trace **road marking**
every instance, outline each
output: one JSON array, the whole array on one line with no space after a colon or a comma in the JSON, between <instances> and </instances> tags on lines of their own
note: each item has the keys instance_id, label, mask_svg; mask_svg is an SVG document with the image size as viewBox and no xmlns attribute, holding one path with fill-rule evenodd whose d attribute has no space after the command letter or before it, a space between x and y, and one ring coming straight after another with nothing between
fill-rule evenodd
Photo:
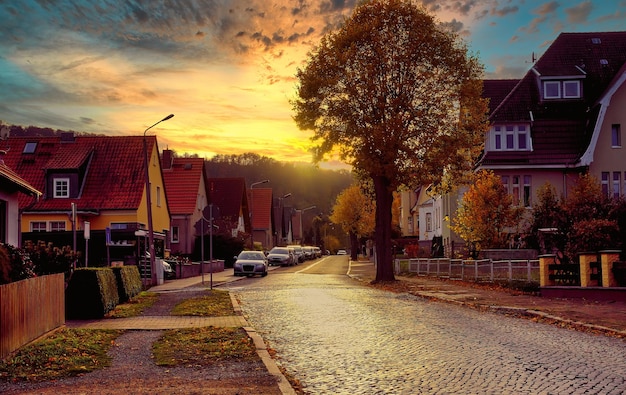
<instances>
[{"instance_id":1,"label":"road marking","mask_svg":"<svg viewBox=\"0 0 626 395\"><path fill-rule=\"evenodd\" d=\"M296 272L294 273L300 273L304 272L309 269L314 267L318 264L322 262L327 259L329 258L327 257L326 257L307 267Z\"/></svg>"}]
</instances>

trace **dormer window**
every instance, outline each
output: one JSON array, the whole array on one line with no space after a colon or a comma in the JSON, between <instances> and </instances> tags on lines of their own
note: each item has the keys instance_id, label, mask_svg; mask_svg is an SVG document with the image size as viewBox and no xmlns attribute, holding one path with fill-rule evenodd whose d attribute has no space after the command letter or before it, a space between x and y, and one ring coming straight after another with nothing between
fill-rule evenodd
<instances>
[{"instance_id":1,"label":"dormer window","mask_svg":"<svg viewBox=\"0 0 626 395\"><path fill-rule=\"evenodd\" d=\"M526 124L511 124L507 125L496 125L492 126L487 144L489 150L494 151L528 151L532 150L532 146L530 136L530 126Z\"/></svg>"},{"instance_id":2,"label":"dormer window","mask_svg":"<svg viewBox=\"0 0 626 395\"><path fill-rule=\"evenodd\" d=\"M55 178L53 181L53 186L54 198L70 198L70 178Z\"/></svg>"},{"instance_id":3,"label":"dormer window","mask_svg":"<svg viewBox=\"0 0 626 395\"><path fill-rule=\"evenodd\" d=\"M581 85L579 80L543 80L543 98L547 100L556 99L578 99L582 97L581 92Z\"/></svg>"}]
</instances>

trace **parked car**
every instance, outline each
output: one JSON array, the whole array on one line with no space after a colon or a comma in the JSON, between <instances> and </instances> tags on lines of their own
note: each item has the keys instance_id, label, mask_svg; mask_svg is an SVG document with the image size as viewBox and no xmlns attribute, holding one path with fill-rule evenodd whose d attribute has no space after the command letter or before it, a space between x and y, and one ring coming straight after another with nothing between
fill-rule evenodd
<instances>
[{"instance_id":1,"label":"parked car","mask_svg":"<svg viewBox=\"0 0 626 395\"><path fill-rule=\"evenodd\" d=\"M285 266L289 266L294 265L296 261L295 252L290 251L289 247L274 247L269 252L267 256L267 260L269 265Z\"/></svg>"},{"instance_id":2,"label":"parked car","mask_svg":"<svg viewBox=\"0 0 626 395\"><path fill-rule=\"evenodd\" d=\"M305 258L305 260L309 260L317 258L316 257L312 246L305 246L303 247L302 247Z\"/></svg>"},{"instance_id":3,"label":"parked car","mask_svg":"<svg viewBox=\"0 0 626 395\"><path fill-rule=\"evenodd\" d=\"M321 248L319 247L313 247L315 257L317 258L321 258L322 254Z\"/></svg>"},{"instance_id":4,"label":"parked car","mask_svg":"<svg viewBox=\"0 0 626 395\"><path fill-rule=\"evenodd\" d=\"M260 251L242 251L239 255L235 257L235 262L233 267L235 276L252 276L257 275L266 276L268 273L267 269L268 265L267 259L264 253Z\"/></svg>"},{"instance_id":5,"label":"parked car","mask_svg":"<svg viewBox=\"0 0 626 395\"><path fill-rule=\"evenodd\" d=\"M347 255L347 253L345 249L341 249L337 250L337 255Z\"/></svg>"},{"instance_id":6,"label":"parked car","mask_svg":"<svg viewBox=\"0 0 626 395\"><path fill-rule=\"evenodd\" d=\"M175 272L169 263L164 260L162 260L163 271L164 273L164 278L169 280L170 279L174 279L175 277Z\"/></svg>"},{"instance_id":7,"label":"parked car","mask_svg":"<svg viewBox=\"0 0 626 395\"><path fill-rule=\"evenodd\" d=\"M297 258L296 263L301 263L305 261L305 257L304 252L301 246L299 245L290 245L287 247L291 247L295 250L296 256Z\"/></svg>"}]
</instances>

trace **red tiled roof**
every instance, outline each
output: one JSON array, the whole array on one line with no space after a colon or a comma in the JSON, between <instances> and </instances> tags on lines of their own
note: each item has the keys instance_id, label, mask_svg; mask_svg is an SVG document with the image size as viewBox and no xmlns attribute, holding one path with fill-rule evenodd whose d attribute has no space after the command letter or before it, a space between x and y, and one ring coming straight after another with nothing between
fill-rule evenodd
<instances>
[{"instance_id":1,"label":"red tiled roof","mask_svg":"<svg viewBox=\"0 0 626 395\"><path fill-rule=\"evenodd\" d=\"M245 183L244 178L209 178L207 181L208 197L209 202L219 209L219 214L221 218L236 221L239 217L242 210L245 207L244 213L247 213L247 199L245 191Z\"/></svg>"},{"instance_id":2,"label":"red tiled roof","mask_svg":"<svg viewBox=\"0 0 626 395\"><path fill-rule=\"evenodd\" d=\"M250 206L252 213L252 225L253 229L271 229L271 225L272 219L271 215L272 211L272 207L273 193L271 188L253 188L248 191Z\"/></svg>"},{"instance_id":3,"label":"red tiled roof","mask_svg":"<svg viewBox=\"0 0 626 395\"><path fill-rule=\"evenodd\" d=\"M163 167L163 173L169 208L172 215L177 215L192 214L197 208L197 196L201 183L205 176L204 160L201 158L173 158L172 167L170 168Z\"/></svg>"},{"instance_id":4,"label":"red tiled roof","mask_svg":"<svg viewBox=\"0 0 626 395\"><path fill-rule=\"evenodd\" d=\"M38 196L42 193L33 187L25 180L4 164L4 163L0 158L0 179L6 180L2 182L3 190L14 190L33 196Z\"/></svg>"},{"instance_id":5,"label":"red tiled roof","mask_svg":"<svg viewBox=\"0 0 626 395\"><path fill-rule=\"evenodd\" d=\"M77 136L73 141L62 141L61 137L9 137L10 150L5 158L5 163L37 189L44 192L44 197L29 209L35 211L68 210L72 202L77 202L82 210L112 209L117 210L136 210L139 206L145 187L143 145L143 136L118 136L114 137L92 136ZM79 199L54 199L46 198L45 172L52 169L56 170L65 169L84 172L85 179ZM37 147L34 153L26 154L22 152L27 142L37 142ZM156 147L156 136L146 136L149 153ZM20 207L30 204L30 200L20 198Z\"/></svg>"},{"instance_id":6,"label":"red tiled roof","mask_svg":"<svg viewBox=\"0 0 626 395\"><path fill-rule=\"evenodd\" d=\"M562 165L575 163L584 152L589 143L598 114L597 102L626 61L626 32L601 32L597 33L562 33L557 38L522 79L515 86L511 80L485 80L483 96L491 98L490 111L490 122L502 124L521 122L530 123L533 150L526 152L509 152L487 151L482 161L483 165L509 164ZM581 78L583 99L579 100L549 101L541 101L538 78L556 76ZM503 97L506 86L512 86L508 94Z\"/></svg>"}]
</instances>

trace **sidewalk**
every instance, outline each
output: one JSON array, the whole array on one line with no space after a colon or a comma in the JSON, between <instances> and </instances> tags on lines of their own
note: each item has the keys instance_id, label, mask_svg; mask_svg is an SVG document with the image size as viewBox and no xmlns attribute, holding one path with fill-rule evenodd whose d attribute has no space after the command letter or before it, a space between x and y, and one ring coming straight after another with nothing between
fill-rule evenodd
<instances>
[{"instance_id":1,"label":"sidewalk","mask_svg":"<svg viewBox=\"0 0 626 395\"><path fill-rule=\"evenodd\" d=\"M486 310L533 319L579 330L604 333L610 335L626 338L626 303L617 301L594 301L582 299L562 299L537 296L500 288L490 284L480 284L422 276L402 276L396 275L397 284L382 284L377 287L397 292L406 292L430 300L437 300L462 305L473 308ZM376 275L374 263L368 261L351 261L350 276L368 283L374 280Z\"/></svg>"}]
</instances>

